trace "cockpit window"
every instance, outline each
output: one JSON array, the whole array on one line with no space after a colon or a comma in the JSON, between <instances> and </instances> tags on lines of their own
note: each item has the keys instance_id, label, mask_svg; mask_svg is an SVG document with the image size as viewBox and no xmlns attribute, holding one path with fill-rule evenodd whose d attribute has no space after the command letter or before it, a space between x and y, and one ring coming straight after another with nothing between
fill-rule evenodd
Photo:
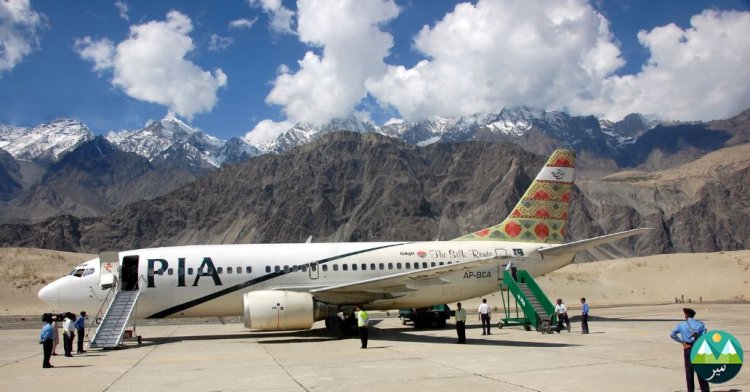
<instances>
[{"instance_id":1,"label":"cockpit window","mask_svg":"<svg viewBox=\"0 0 750 392\"><path fill-rule=\"evenodd\" d=\"M82 276L87 276L93 274L95 270L94 268L87 268L84 272Z\"/></svg>"},{"instance_id":2,"label":"cockpit window","mask_svg":"<svg viewBox=\"0 0 750 392\"><path fill-rule=\"evenodd\" d=\"M77 269L76 269L70 274L77 277L81 277L85 271L85 269L81 268Z\"/></svg>"}]
</instances>

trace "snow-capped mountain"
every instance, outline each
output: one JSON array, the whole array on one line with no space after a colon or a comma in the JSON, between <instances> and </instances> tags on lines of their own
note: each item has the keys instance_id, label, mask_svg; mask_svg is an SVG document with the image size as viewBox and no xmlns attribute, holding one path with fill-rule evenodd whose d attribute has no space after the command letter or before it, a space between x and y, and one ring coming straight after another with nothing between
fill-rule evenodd
<instances>
[{"instance_id":1,"label":"snow-capped mountain","mask_svg":"<svg viewBox=\"0 0 750 392\"><path fill-rule=\"evenodd\" d=\"M77 121L69 119L61 119L48 123L31 128L23 128L7 126L0 126L0 148L11 154L15 159L41 161L57 161L62 156L82 143L93 139L94 135L86 126Z\"/></svg>"},{"instance_id":2,"label":"snow-capped mountain","mask_svg":"<svg viewBox=\"0 0 750 392\"><path fill-rule=\"evenodd\" d=\"M139 130L116 132L111 132L107 135L107 139L123 151L136 153L152 161L157 158L161 161L169 158L169 149L183 151L180 155L194 161L197 166L219 167L221 163L217 157L225 142L215 137L194 129L177 118L172 117L152 122L144 128Z\"/></svg>"},{"instance_id":3,"label":"snow-capped mountain","mask_svg":"<svg viewBox=\"0 0 750 392\"><path fill-rule=\"evenodd\" d=\"M438 117L417 121L392 121L380 127L368 121L360 121L353 117L341 120L334 120L321 126L304 123L298 123L275 139L262 143L254 144L259 150L279 153L309 142L327 133L343 129L358 132L376 132L392 137L398 138L410 144L426 145L440 141L457 142L472 140L478 137L511 141L518 141L528 137L534 128L546 137L556 140L569 147L591 147L597 150L609 148L614 149L658 124L657 121L637 114L631 115L616 123L590 116L572 116L566 113L557 111L547 111L522 106L513 108L507 108L496 114L482 113L457 117Z\"/></svg>"}]
</instances>

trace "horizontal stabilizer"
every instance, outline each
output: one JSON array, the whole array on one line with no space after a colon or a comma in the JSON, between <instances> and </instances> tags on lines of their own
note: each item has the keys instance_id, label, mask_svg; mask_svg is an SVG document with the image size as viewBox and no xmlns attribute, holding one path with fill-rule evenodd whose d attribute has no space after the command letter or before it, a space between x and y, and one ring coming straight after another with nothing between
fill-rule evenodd
<instances>
[{"instance_id":1,"label":"horizontal stabilizer","mask_svg":"<svg viewBox=\"0 0 750 392\"><path fill-rule=\"evenodd\" d=\"M596 246L617 241L618 240L632 236L639 235L654 229L650 228L638 228L640 229L635 229L597 237L573 242L548 248L540 249L537 251L543 256L554 256L566 254L570 254Z\"/></svg>"}]
</instances>

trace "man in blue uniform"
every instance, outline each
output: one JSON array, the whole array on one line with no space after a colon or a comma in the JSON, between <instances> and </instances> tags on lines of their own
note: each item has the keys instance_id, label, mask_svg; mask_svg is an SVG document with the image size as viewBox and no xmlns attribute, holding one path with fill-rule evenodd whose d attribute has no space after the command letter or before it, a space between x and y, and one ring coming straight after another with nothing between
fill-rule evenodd
<instances>
[{"instance_id":1,"label":"man in blue uniform","mask_svg":"<svg viewBox=\"0 0 750 392\"><path fill-rule=\"evenodd\" d=\"M51 314L44 314L42 319L44 323L44 325L41 330L40 337L40 342L43 346L43 368L53 368L54 366L50 364L50 359L54 342L54 333L52 325L53 322Z\"/></svg>"},{"instance_id":2,"label":"man in blue uniform","mask_svg":"<svg viewBox=\"0 0 750 392\"><path fill-rule=\"evenodd\" d=\"M76 318L75 325L76 331L78 335L77 346L77 354L85 353L84 349L84 342L85 322L86 312L82 311L77 319Z\"/></svg>"},{"instance_id":3,"label":"man in blue uniform","mask_svg":"<svg viewBox=\"0 0 750 392\"><path fill-rule=\"evenodd\" d=\"M687 308L683 308L685 320L679 323L672 332L670 337L683 346L684 365L688 392L694 392L695 388L694 379L694 371L690 359L692 347L699 336L703 335L706 331L704 324L700 321L694 319L696 313L693 309ZM698 377L701 392L706 392L710 391L708 382Z\"/></svg>"}]
</instances>

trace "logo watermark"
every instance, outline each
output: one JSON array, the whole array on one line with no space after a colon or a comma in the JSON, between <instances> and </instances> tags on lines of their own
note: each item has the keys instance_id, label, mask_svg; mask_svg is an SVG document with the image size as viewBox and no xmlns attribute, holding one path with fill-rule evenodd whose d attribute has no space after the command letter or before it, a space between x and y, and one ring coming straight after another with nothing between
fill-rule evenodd
<instances>
[{"instance_id":1,"label":"logo watermark","mask_svg":"<svg viewBox=\"0 0 750 392\"><path fill-rule=\"evenodd\" d=\"M711 383L723 383L730 380L737 375L742 365L744 357L742 348L738 340L732 335L724 331L718 330L709 331L698 338L693 345L690 358L695 372L701 378Z\"/></svg>"}]
</instances>

